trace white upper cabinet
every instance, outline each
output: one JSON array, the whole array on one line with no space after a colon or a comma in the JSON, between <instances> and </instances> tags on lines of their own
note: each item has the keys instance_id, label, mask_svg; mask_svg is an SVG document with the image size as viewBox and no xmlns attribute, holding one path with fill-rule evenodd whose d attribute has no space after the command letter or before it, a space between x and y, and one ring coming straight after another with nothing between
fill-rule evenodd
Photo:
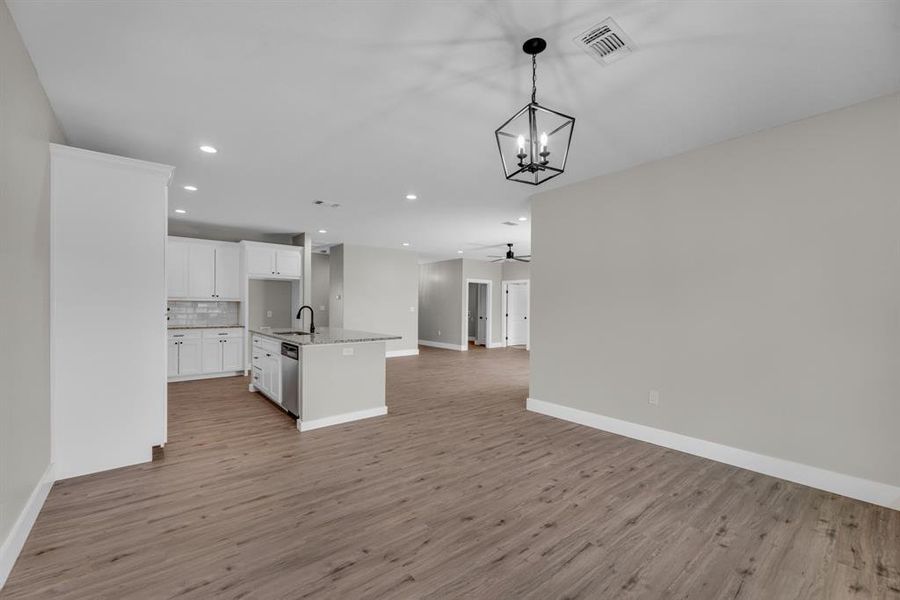
<instances>
[{"instance_id":1,"label":"white upper cabinet","mask_svg":"<svg viewBox=\"0 0 900 600\"><path fill-rule=\"evenodd\" d=\"M275 263L275 253L270 247L260 246L246 246L247 271L249 275L256 275L263 276L276 274Z\"/></svg>"},{"instance_id":2,"label":"white upper cabinet","mask_svg":"<svg viewBox=\"0 0 900 600\"><path fill-rule=\"evenodd\" d=\"M189 244L189 256L188 297L202 299L216 298L215 266L216 250L215 246L204 244Z\"/></svg>"},{"instance_id":3,"label":"white upper cabinet","mask_svg":"<svg viewBox=\"0 0 900 600\"><path fill-rule=\"evenodd\" d=\"M251 243L244 242L246 271L248 276L259 278L279 278L296 279L302 277L302 248L282 245Z\"/></svg>"},{"instance_id":4,"label":"white upper cabinet","mask_svg":"<svg viewBox=\"0 0 900 600\"><path fill-rule=\"evenodd\" d=\"M300 251L294 250L278 250L276 253L276 275L296 278L301 276L302 270L302 255Z\"/></svg>"},{"instance_id":5,"label":"white upper cabinet","mask_svg":"<svg viewBox=\"0 0 900 600\"><path fill-rule=\"evenodd\" d=\"M166 274L167 280L168 298L173 299L198 300L222 300L239 301L241 297L240 274L240 249L238 244L181 238L169 238L167 246Z\"/></svg>"},{"instance_id":6,"label":"white upper cabinet","mask_svg":"<svg viewBox=\"0 0 900 600\"><path fill-rule=\"evenodd\" d=\"M167 297L172 298L188 297L188 263L189 245L185 243L174 241L169 241L167 245L166 256Z\"/></svg>"},{"instance_id":7,"label":"white upper cabinet","mask_svg":"<svg viewBox=\"0 0 900 600\"><path fill-rule=\"evenodd\" d=\"M215 268L216 294L218 300L239 300L241 296L240 287L240 252L238 244L216 247Z\"/></svg>"}]
</instances>

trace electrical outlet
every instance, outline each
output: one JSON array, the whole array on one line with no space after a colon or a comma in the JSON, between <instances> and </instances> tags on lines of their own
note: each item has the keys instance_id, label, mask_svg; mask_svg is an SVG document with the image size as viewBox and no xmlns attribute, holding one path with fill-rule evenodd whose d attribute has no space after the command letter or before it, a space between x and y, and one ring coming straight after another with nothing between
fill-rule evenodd
<instances>
[{"instance_id":1,"label":"electrical outlet","mask_svg":"<svg viewBox=\"0 0 900 600\"><path fill-rule=\"evenodd\" d=\"M438 329L437 331L437 335L440 336L441 334L441 330Z\"/></svg>"},{"instance_id":2,"label":"electrical outlet","mask_svg":"<svg viewBox=\"0 0 900 600\"><path fill-rule=\"evenodd\" d=\"M660 394L658 390L650 390L649 395L648 402L650 405L659 406Z\"/></svg>"},{"instance_id":3,"label":"electrical outlet","mask_svg":"<svg viewBox=\"0 0 900 600\"><path fill-rule=\"evenodd\" d=\"M416 307L415 306L411 306L409 309L410 312L413 313L416 311Z\"/></svg>"},{"instance_id":4,"label":"electrical outlet","mask_svg":"<svg viewBox=\"0 0 900 600\"><path fill-rule=\"evenodd\" d=\"M267 318L271 318L273 316L273 312L271 310L267 310L266 315Z\"/></svg>"},{"instance_id":5,"label":"electrical outlet","mask_svg":"<svg viewBox=\"0 0 900 600\"><path fill-rule=\"evenodd\" d=\"M342 355L345 356L353 356L354 354L354 348L351 347L347 347L342 349Z\"/></svg>"}]
</instances>

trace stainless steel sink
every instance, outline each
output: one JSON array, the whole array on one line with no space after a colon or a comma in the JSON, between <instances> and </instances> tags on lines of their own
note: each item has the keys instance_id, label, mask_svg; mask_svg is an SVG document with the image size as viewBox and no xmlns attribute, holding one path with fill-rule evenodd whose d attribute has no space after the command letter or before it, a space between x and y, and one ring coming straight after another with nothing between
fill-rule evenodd
<instances>
[{"instance_id":1,"label":"stainless steel sink","mask_svg":"<svg viewBox=\"0 0 900 600\"><path fill-rule=\"evenodd\" d=\"M272 332L276 335L309 335L309 332L303 331L279 331L275 332Z\"/></svg>"}]
</instances>

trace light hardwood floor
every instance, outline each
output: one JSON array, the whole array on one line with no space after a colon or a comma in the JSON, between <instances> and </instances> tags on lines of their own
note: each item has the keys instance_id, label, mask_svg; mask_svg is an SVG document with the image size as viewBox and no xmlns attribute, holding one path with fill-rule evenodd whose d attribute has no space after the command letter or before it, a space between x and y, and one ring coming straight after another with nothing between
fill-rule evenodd
<instances>
[{"instance_id":1,"label":"light hardwood floor","mask_svg":"<svg viewBox=\"0 0 900 600\"><path fill-rule=\"evenodd\" d=\"M291 598L390 599L735 598L900 598L900 513L525 411L528 363L525 350L476 348L467 353L422 348L420 356L388 360L388 416L299 434L292 423L266 401L246 391L246 380L236 378L170 384L170 443L152 464L59 482L54 487L5 589L2 598Z\"/></svg>"}]
</instances>

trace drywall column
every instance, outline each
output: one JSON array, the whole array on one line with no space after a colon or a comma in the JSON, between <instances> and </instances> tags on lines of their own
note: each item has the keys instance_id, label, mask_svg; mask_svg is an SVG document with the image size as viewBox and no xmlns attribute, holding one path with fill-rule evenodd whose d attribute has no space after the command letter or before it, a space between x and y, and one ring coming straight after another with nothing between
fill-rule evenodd
<instances>
[{"instance_id":1,"label":"drywall column","mask_svg":"<svg viewBox=\"0 0 900 600\"><path fill-rule=\"evenodd\" d=\"M306 305L312 306L312 267L311 263L312 247L312 240L308 233L300 233L292 238L292 245L303 247L302 260L302 271L301 288L302 302L295 309L299 309L299 306ZM304 314L298 324L301 329L304 329L305 321L307 317L304 310Z\"/></svg>"},{"instance_id":2,"label":"drywall column","mask_svg":"<svg viewBox=\"0 0 900 600\"><path fill-rule=\"evenodd\" d=\"M173 171L171 167L51 144L51 387L54 461L59 479L150 461L153 446L165 443L167 359L165 258L167 225L167 187Z\"/></svg>"}]
</instances>

